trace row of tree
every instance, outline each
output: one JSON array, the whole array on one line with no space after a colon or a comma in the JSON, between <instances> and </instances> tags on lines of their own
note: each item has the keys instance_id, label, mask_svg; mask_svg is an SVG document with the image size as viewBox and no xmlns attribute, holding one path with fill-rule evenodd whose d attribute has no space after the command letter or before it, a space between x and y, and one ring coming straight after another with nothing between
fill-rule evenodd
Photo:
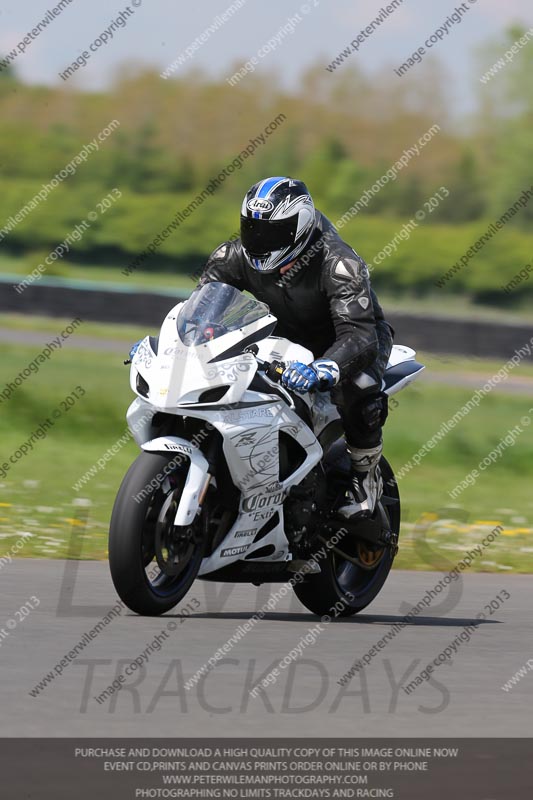
<instances>
[{"instance_id":1,"label":"row of tree","mask_svg":"<svg viewBox=\"0 0 533 800\"><path fill-rule=\"evenodd\" d=\"M450 193L430 214L431 227L449 237L454 225L477 224L481 232L485 223L500 216L533 181L533 90L530 78L533 66L533 48L524 47L511 63L484 84L478 81L479 109L467 120L458 120L450 113L449 78L436 61L398 81L391 81L390 71L371 77L349 63L330 74L321 63L306 73L297 92L282 91L275 75L249 75L233 88L224 81L215 82L196 70L166 81L153 71L123 72L108 91L87 93L69 85L56 88L24 85L8 68L0 73L0 161L4 180L0 203L0 227L115 118L121 124L57 190L3 238L2 248L42 253L54 248L71 229L114 186L123 191L123 198L72 251L75 257L96 261L104 252L124 261L159 233L163 215L170 219L241 153L253 139L258 143L268 124L282 113L286 118L256 148L253 155L236 167L205 206L188 219L160 253L162 258L205 254L219 239L236 231L241 196L251 183L264 175L291 174L305 179L320 208L334 220L342 216L384 173L436 123L441 129L399 175L373 196L356 220L370 215L384 220L383 230L395 232L400 221L410 218L444 185ZM498 42L483 49L475 71L476 78L524 32L513 28ZM503 242L513 227L525 231L533 215L533 201L516 215L499 237Z\"/></svg>"}]
</instances>

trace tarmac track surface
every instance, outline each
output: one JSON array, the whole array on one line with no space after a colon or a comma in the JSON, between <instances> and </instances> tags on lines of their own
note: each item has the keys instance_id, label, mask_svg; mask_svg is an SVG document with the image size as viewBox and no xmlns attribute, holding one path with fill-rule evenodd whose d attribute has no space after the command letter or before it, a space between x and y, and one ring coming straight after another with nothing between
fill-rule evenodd
<instances>
[{"instance_id":1,"label":"tarmac track surface","mask_svg":"<svg viewBox=\"0 0 533 800\"><path fill-rule=\"evenodd\" d=\"M99 632L69 664L34 697L29 693L118 602L106 563L19 559L1 566L0 651L3 679L0 685L1 736L187 736L375 736L379 737L442 736L524 737L532 735L533 670L507 693L500 687L532 657L531 576L502 574L466 574L433 599L431 606L395 635L344 688L336 681L441 580L443 573L393 571L379 598L356 617L324 624L305 610L291 592L230 649L224 660L188 691L183 685L281 585L256 587L197 581L176 610L161 618L142 618L124 609ZM407 695L400 686L409 682L471 623L476 627L469 640L423 684ZM261 677L276 667L315 625L323 628L280 673L275 683L254 699L249 692ZM148 663L126 678L120 690L99 703L96 699L153 642L159 634L162 649L152 648ZM501 593L511 595L491 616L485 607ZM23 617L19 610L34 597L40 604ZM188 617L181 613L188 602L195 608ZM484 610L486 620L475 619Z\"/></svg>"}]
</instances>

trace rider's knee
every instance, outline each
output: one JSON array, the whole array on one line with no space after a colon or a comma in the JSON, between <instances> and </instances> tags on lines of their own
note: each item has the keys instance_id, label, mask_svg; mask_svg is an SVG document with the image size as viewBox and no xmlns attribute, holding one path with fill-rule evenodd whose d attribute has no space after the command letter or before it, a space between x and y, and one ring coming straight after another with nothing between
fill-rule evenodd
<instances>
[{"instance_id":1,"label":"rider's knee","mask_svg":"<svg viewBox=\"0 0 533 800\"><path fill-rule=\"evenodd\" d=\"M388 414L388 397L386 393L380 392L379 394L367 397L362 400L360 413L363 425L370 431L375 431L383 427L386 421Z\"/></svg>"}]
</instances>

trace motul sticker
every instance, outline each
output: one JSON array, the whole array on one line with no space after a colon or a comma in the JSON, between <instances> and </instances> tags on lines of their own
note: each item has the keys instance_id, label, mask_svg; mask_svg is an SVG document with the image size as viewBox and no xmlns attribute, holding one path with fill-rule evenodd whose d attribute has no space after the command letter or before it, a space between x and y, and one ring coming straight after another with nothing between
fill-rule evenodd
<instances>
[{"instance_id":1,"label":"motul sticker","mask_svg":"<svg viewBox=\"0 0 533 800\"><path fill-rule=\"evenodd\" d=\"M229 557L238 555L243 553L247 551L248 547L246 546L235 547L227 548L221 551L221 557Z\"/></svg>"}]
</instances>

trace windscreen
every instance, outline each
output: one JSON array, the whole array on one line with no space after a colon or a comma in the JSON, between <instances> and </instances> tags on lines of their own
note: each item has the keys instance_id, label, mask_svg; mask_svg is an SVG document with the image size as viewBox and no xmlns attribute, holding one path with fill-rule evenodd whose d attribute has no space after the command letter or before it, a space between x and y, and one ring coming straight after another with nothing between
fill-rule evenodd
<instances>
[{"instance_id":1,"label":"windscreen","mask_svg":"<svg viewBox=\"0 0 533 800\"><path fill-rule=\"evenodd\" d=\"M202 344L232 331L237 330L269 314L269 309L267 305L247 296L232 286L219 282L211 282L195 290L180 311L177 320L177 328L181 341L188 346Z\"/></svg>"}]
</instances>

